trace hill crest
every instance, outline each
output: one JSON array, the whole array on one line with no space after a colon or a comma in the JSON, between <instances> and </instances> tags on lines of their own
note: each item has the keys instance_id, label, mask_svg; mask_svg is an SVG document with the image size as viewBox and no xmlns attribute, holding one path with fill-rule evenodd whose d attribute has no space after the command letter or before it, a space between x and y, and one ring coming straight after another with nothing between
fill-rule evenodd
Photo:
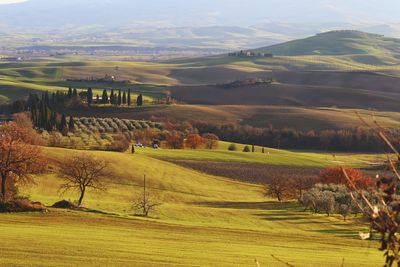
<instances>
[{"instance_id":1,"label":"hill crest","mask_svg":"<svg viewBox=\"0 0 400 267\"><path fill-rule=\"evenodd\" d=\"M400 39L392 38L388 38L382 35L352 30L340 30L321 33L304 39L300 39L266 47L255 49L254 52L263 53L268 53L281 56L321 55L355 55L366 54L371 55L382 54L390 54L388 55L400 54Z\"/></svg>"}]
</instances>

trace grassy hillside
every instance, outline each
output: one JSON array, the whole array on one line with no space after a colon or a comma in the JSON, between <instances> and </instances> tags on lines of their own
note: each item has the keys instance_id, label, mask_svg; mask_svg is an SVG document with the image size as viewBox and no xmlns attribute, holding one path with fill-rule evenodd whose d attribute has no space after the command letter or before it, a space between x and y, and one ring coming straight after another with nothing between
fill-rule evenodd
<instances>
[{"instance_id":1,"label":"grassy hillside","mask_svg":"<svg viewBox=\"0 0 400 267\"><path fill-rule=\"evenodd\" d=\"M276 128L288 128L301 129L306 131L311 130L342 129L352 129L355 127L363 125L356 113L357 111L367 122L372 123L374 118L384 127L394 128L400 126L400 114L396 112L384 112L356 109L322 108L297 107L281 106L267 106L253 105L249 106L239 105L196 105L179 104L175 105L170 105L148 106L140 108L128 109L129 108L120 109L104 107L100 108L92 109L88 111L72 111L68 112L77 117L87 116L94 117L116 117L127 119L136 119L140 120L145 119L162 119L173 118L180 121L201 121L215 124L238 123L262 128L272 125Z\"/></svg>"},{"instance_id":2,"label":"grassy hillside","mask_svg":"<svg viewBox=\"0 0 400 267\"><path fill-rule=\"evenodd\" d=\"M281 266L270 255L274 255L297 266L339 266L344 259L346 266L375 266L381 264L381 254L376 250L377 244L358 240L357 231L367 231L368 226L352 220L346 222L335 216L330 217L303 212L295 203L278 203L263 197L263 187L203 174L149 157L143 152L134 155L108 152L91 152L110 162L116 177L110 180L108 191L100 193L88 192L84 204L89 207L106 212L106 214L50 210L49 214L0 214L0 237L7 240L7 245L0 253L2 266L25 265L56 266L67 262L71 265L145 266L233 266L253 266L256 258L264 266ZM130 216L130 201L141 192L142 174L147 174L150 192L159 196L164 203L150 220ZM31 189L24 188L23 192L46 204L51 204L60 198L58 188L60 181L55 174L36 177L36 185ZM55 161L77 151L51 148L46 148L45 153ZM304 163L313 158L321 162L324 155L293 155L289 157L276 159L282 163L292 162L297 156ZM196 151L183 151L184 158L190 158ZM62 197L75 199L76 195L70 192ZM198 158L204 158L204 152L199 151ZM167 156L172 152L159 150Z\"/></svg>"},{"instance_id":3,"label":"grassy hillside","mask_svg":"<svg viewBox=\"0 0 400 267\"><path fill-rule=\"evenodd\" d=\"M262 154L262 147L255 146L255 153L246 153L242 152L245 145L237 144L237 152L228 151L229 142L220 142L217 150L163 150L141 149L137 153L161 159L174 160L186 160L199 161L222 162L255 163L271 165L284 166L311 167L325 167L341 165L347 166L366 167L384 160L384 156L371 154L335 154L334 156L330 153L295 152L284 150L269 148L265 148L265 154Z\"/></svg>"},{"instance_id":4,"label":"grassy hillside","mask_svg":"<svg viewBox=\"0 0 400 267\"><path fill-rule=\"evenodd\" d=\"M400 111L397 100L400 96L399 92L394 93L390 92L372 91L366 90L324 86L324 87L308 85L284 84L274 83L272 84L262 84L246 85L228 88L221 86L189 86L175 87L172 91L172 97L185 103L191 104L214 105L274 105L289 106L312 107L334 107L347 108L374 109L386 111Z\"/></svg>"},{"instance_id":5,"label":"grassy hillside","mask_svg":"<svg viewBox=\"0 0 400 267\"><path fill-rule=\"evenodd\" d=\"M400 51L400 40L393 38L385 38L384 36L373 34L356 31L332 31L330 32L322 33L315 36L304 39L292 41L256 50L277 55L293 56L300 55L340 55L359 54L378 55L388 53L398 54Z\"/></svg>"}]
</instances>

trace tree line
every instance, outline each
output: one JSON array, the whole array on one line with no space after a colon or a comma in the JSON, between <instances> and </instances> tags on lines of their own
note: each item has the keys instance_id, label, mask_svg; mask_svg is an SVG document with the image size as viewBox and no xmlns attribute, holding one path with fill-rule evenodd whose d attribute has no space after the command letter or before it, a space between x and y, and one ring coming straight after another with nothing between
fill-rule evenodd
<instances>
[{"instance_id":1,"label":"tree line","mask_svg":"<svg viewBox=\"0 0 400 267\"><path fill-rule=\"evenodd\" d=\"M131 90L129 89L127 92L119 90L116 92L112 89L109 95L106 89L103 90L103 94L101 98L97 94L94 98L92 88L79 91L75 88L70 87L67 92L58 91L50 94L48 91L44 92L40 95L33 93L29 94L28 100L19 100L15 101L10 105L0 105L0 113L5 114L14 114L24 112L30 112L34 128L43 129L50 131L57 130L63 133L74 130L74 120L71 115L67 121L67 119L64 113L65 109L69 107L77 107L85 105L90 106L94 104L110 104L118 106L124 105L131 106L132 102ZM136 106L142 106L144 102L142 94L138 94L136 101Z\"/></svg>"},{"instance_id":2,"label":"tree line","mask_svg":"<svg viewBox=\"0 0 400 267\"><path fill-rule=\"evenodd\" d=\"M223 140L236 143L242 143L282 149L294 149L319 150L349 152L385 152L386 148L379 137L374 130L359 127L353 129L329 130L315 131L317 130L304 131L293 129L276 129L271 126L267 128L258 128L250 126L246 126L235 124L224 124L220 125L201 122L193 122L191 126L195 128L201 133L213 133ZM399 130L395 129L390 129L386 132L393 139L397 139L399 135ZM396 144L399 142L393 142Z\"/></svg>"}]
</instances>

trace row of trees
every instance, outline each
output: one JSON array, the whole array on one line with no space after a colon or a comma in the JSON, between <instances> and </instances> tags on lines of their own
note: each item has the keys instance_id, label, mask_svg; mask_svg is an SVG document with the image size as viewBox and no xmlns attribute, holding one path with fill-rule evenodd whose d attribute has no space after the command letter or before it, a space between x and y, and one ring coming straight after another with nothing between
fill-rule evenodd
<instances>
[{"instance_id":1,"label":"row of trees","mask_svg":"<svg viewBox=\"0 0 400 267\"><path fill-rule=\"evenodd\" d=\"M292 179L271 178L267 183L265 192L267 196L277 198L278 201L296 199L306 208L316 213L326 213L328 216L333 213L343 215L344 221L349 214L356 214L360 213L360 208L350 195L352 192L357 197L362 197L353 192L354 186L363 190L367 190L374 185L373 180L369 177L363 174L358 170L351 168L334 167L336 168L328 168L322 171L318 177L307 177ZM371 201L374 199L366 192L365 194L371 197ZM344 171L345 171L348 177L345 176Z\"/></svg>"},{"instance_id":2,"label":"row of trees","mask_svg":"<svg viewBox=\"0 0 400 267\"><path fill-rule=\"evenodd\" d=\"M373 186L373 181L369 176L365 175L359 170L348 167L342 168L343 167L333 167L331 168L327 168L321 171L319 177L306 177L291 179L282 179L279 177L275 177L269 180L266 185L266 195L272 197L276 198L280 201L285 200L299 199L305 191L310 189L317 184L330 184L343 185L349 188L355 184L358 188L367 189ZM349 177L350 181L344 176L343 169L345 170Z\"/></svg>"},{"instance_id":3,"label":"row of trees","mask_svg":"<svg viewBox=\"0 0 400 267\"><path fill-rule=\"evenodd\" d=\"M208 149L216 149L218 146L219 137L214 134L206 133L202 135L196 134L188 134L185 139L185 135L183 133L178 131L172 131L167 134L165 139L166 143L169 148L176 149L181 149L185 147L192 149L197 149L201 147Z\"/></svg>"},{"instance_id":4,"label":"row of trees","mask_svg":"<svg viewBox=\"0 0 400 267\"><path fill-rule=\"evenodd\" d=\"M358 192L351 192L348 187L344 185L340 184L317 184L307 191L301 195L299 199L299 203L309 210L315 213L324 213L329 216L332 214L340 214L345 221L348 216L352 214L356 216L361 212L359 205L361 202L361 196ZM369 199L370 203L376 203L375 197L369 192L365 191L364 195ZM352 198L351 193L354 194Z\"/></svg>"},{"instance_id":5,"label":"row of trees","mask_svg":"<svg viewBox=\"0 0 400 267\"><path fill-rule=\"evenodd\" d=\"M118 90L118 92L111 91L109 96L107 89L104 89L101 99L99 95L94 96L92 88L87 88L89 89L78 91L75 87L74 89L70 87L67 92L58 91L51 94L47 91L42 94L40 98L38 94L31 93L26 101L24 100L18 100L9 105L0 105L0 113L7 114L21 113L22 112L29 111L33 108L39 109L43 105L51 110L62 113L67 107L78 107L84 105L90 106L93 104L110 104L118 106L124 105L131 106L132 102L131 90L125 91ZM142 94L139 94L136 99L136 105L141 107L144 103L144 99Z\"/></svg>"},{"instance_id":6,"label":"row of trees","mask_svg":"<svg viewBox=\"0 0 400 267\"><path fill-rule=\"evenodd\" d=\"M57 108L57 100L54 102L50 102L47 92L39 99L38 95L31 94L28 100L30 113L32 122L34 127L40 129L44 129L48 131L52 131L57 130L61 132L61 133L65 133L69 131L73 131L75 128L75 122L73 117L71 115L68 121L64 113L59 113L57 110L60 108ZM58 99L63 99L62 97Z\"/></svg>"},{"instance_id":7,"label":"row of trees","mask_svg":"<svg viewBox=\"0 0 400 267\"><path fill-rule=\"evenodd\" d=\"M274 129L271 125L267 128L257 128L249 126L244 126L236 124L226 124L220 125L201 122L195 122L191 125L201 133L214 133L222 139L231 142L253 144L261 146L286 149L313 149L335 151L343 151L348 152L352 151L367 152L383 152L386 148L379 137L372 130L359 127L354 129L340 130L303 131L292 129ZM388 130L388 135L392 137L399 136L399 129Z\"/></svg>"},{"instance_id":8,"label":"row of trees","mask_svg":"<svg viewBox=\"0 0 400 267\"><path fill-rule=\"evenodd\" d=\"M131 92L129 88L127 93L124 91L118 90L118 93L116 92L112 89L109 95L108 92L105 88L102 94L101 101L99 95L96 96L96 100L97 104L110 104L118 106L125 105L130 106L132 105L132 101ZM138 106L142 106L143 104L143 95L141 94L140 93L136 99L136 105ZM87 104L92 104L93 99L93 95L91 94L92 96L89 103ZM89 102L89 98L88 96L88 100Z\"/></svg>"}]
</instances>

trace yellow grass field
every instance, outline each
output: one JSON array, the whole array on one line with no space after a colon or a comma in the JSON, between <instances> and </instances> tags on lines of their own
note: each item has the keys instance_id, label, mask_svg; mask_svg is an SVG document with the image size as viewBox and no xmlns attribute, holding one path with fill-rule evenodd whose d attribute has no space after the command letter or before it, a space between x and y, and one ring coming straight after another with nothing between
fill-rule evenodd
<instances>
[{"instance_id":1,"label":"yellow grass field","mask_svg":"<svg viewBox=\"0 0 400 267\"><path fill-rule=\"evenodd\" d=\"M263 196L263 187L204 174L153 158L148 152L141 151L134 155L126 153L102 152L89 152L108 161L114 174L109 180L107 192L89 192L84 200L84 206L99 212L65 211L50 209L49 213L40 214L30 213L0 215L0 237L6 244L0 252L0 266L66 266L119 266L256 266L255 258L261 266L283 266L271 254L296 266L341 266L342 262L347 266L376 266L382 264L382 254L376 249L378 244L373 241L359 241L358 232L368 230L367 225L355 219L345 222L338 216L315 215L302 210L295 202L279 203ZM49 205L60 199L76 199L76 194L70 193L61 196L58 187L61 181L57 176L57 169L53 167L53 173L36 177L36 184L31 188L24 187L22 191L33 199ZM144 173L148 180L148 190L164 203L149 219L132 216L131 201L141 193ZM45 148L45 152L54 162L78 151L52 148ZM288 153L289 157L280 158L282 164L294 159L305 161L314 154L297 155ZM200 151L182 151L188 159L197 152L199 159L205 155ZM322 162L324 157L314 155L315 161ZM168 157L171 151L158 151ZM223 151L214 151L217 155Z\"/></svg>"}]
</instances>

